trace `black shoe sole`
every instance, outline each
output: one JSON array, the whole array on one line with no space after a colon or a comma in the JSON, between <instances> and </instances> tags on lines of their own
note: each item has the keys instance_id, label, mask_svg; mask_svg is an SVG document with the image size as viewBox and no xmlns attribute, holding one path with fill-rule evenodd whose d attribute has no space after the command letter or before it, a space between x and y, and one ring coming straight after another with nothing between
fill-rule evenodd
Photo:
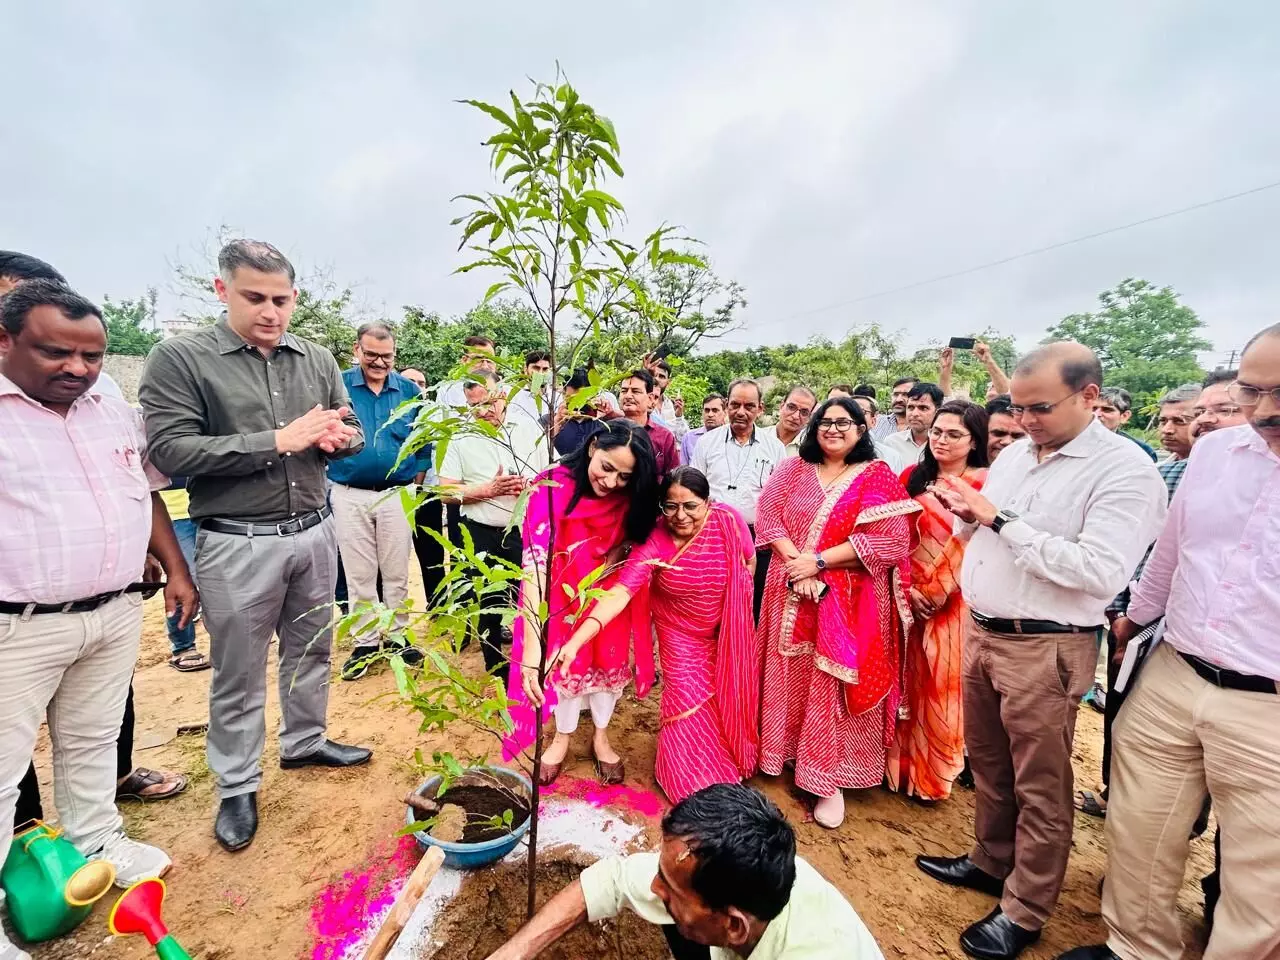
<instances>
[{"instance_id":1,"label":"black shoe sole","mask_svg":"<svg viewBox=\"0 0 1280 960\"><path fill-rule=\"evenodd\" d=\"M371 754L363 759L349 763L331 763L311 760L306 758L288 759L280 759L280 769L299 769L310 766L334 769L342 769L364 765L370 762L372 758Z\"/></svg>"},{"instance_id":2,"label":"black shoe sole","mask_svg":"<svg viewBox=\"0 0 1280 960\"><path fill-rule=\"evenodd\" d=\"M1003 898L1003 884L1001 883L998 889L957 881L937 875L926 869L917 862L917 868L929 878L949 886L962 889L968 889L999 899Z\"/></svg>"},{"instance_id":3,"label":"black shoe sole","mask_svg":"<svg viewBox=\"0 0 1280 960\"><path fill-rule=\"evenodd\" d=\"M230 844L221 838L215 835L215 838L219 844L225 851L233 853L244 849L252 844L254 836L238 844Z\"/></svg>"}]
</instances>

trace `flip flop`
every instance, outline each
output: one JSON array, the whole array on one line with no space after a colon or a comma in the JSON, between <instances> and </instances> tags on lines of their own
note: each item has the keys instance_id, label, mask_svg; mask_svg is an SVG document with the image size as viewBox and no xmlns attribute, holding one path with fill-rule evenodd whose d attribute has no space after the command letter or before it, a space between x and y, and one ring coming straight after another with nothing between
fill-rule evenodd
<instances>
[{"instance_id":1,"label":"flip flop","mask_svg":"<svg viewBox=\"0 0 1280 960\"><path fill-rule=\"evenodd\" d=\"M187 778L180 774L174 774L139 767L134 769L122 783L116 787L116 802L127 800L141 802L149 802L169 799L183 793L188 785ZM144 793L147 788L167 783L173 777L173 784L166 790L160 792Z\"/></svg>"},{"instance_id":2,"label":"flip flop","mask_svg":"<svg viewBox=\"0 0 1280 960\"><path fill-rule=\"evenodd\" d=\"M1106 817L1106 807L1101 805L1096 794L1090 790L1076 790L1077 799L1074 805L1076 809L1090 816L1102 819Z\"/></svg>"},{"instance_id":3,"label":"flip flop","mask_svg":"<svg viewBox=\"0 0 1280 960\"><path fill-rule=\"evenodd\" d=\"M196 672L209 669L211 664L206 655L196 649L190 649L169 657L168 663L171 667L180 672Z\"/></svg>"}]
</instances>

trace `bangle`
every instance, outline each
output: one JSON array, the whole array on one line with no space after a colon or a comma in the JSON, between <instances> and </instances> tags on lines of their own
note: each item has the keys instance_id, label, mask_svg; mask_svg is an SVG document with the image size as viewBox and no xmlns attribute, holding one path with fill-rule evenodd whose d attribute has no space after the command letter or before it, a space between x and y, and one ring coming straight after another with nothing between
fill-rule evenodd
<instances>
[{"instance_id":1,"label":"bangle","mask_svg":"<svg viewBox=\"0 0 1280 960\"><path fill-rule=\"evenodd\" d=\"M595 622L598 628L597 633L597 636L604 631L604 624L593 615L584 618L584 622Z\"/></svg>"}]
</instances>

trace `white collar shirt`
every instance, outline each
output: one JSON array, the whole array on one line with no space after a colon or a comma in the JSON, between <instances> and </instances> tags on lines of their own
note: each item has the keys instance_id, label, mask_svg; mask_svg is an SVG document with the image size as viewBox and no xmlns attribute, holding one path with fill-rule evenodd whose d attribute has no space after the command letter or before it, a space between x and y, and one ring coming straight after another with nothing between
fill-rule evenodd
<instances>
[{"instance_id":1,"label":"white collar shirt","mask_svg":"<svg viewBox=\"0 0 1280 960\"><path fill-rule=\"evenodd\" d=\"M463 487L485 482L495 477L500 467L508 475L521 475L531 480L549 465L547 441L544 434L522 417L506 420L500 429L500 436L495 438L468 432L449 441L443 460L437 469L440 477L459 482ZM515 514L519 502L517 496L507 496L460 505L461 515L475 522L495 527L505 527L513 523L519 524L524 517Z\"/></svg>"},{"instance_id":2,"label":"white collar shirt","mask_svg":"<svg viewBox=\"0 0 1280 960\"><path fill-rule=\"evenodd\" d=\"M739 444L732 435L731 426L726 425L707 432L699 441L694 450L692 465L706 475L713 499L738 509L748 524L754 525L758 499L765 484L775 468L786 456L786 451L776 437L756 428L747 444Z\"/></svg>"},{"instance_id":3,"label":"white collar shirt","mask_svg":"<svg viewBox=\"0 0 1280 960\"><path fill-rule=\"evenodd\" d=\"M1133 588L1127 615L1137 623L1148 623L1165 616L1165 640L1179 650L1227 669L1280 681L1280 548L1280 459L1252 427L1245 425L1212 432L1197 441L1171 505L1169 519L1144 569L1142 578Z\"/></svg>"},{"instance_id":4,"label":"white collar shirt","mask_svg":"<svg viewBox=\"0 0 1280 960\"><path fill-rule=\"evenodd\" d=\"M973 611L993 618L1046 620L1083 627L1102 625L1106 606L1126 584L1165 521L1168 495L1162 477L1140 448L1093 420L1080 435L1040 462L1029 438L1007 447L992 466L982 494L999 509L1014 512L1018 518L1006 523L999 534L989 528L957 523L957 534L971 537L964 556L961 583L963 595Z\"/></svg>"}]
</instances>

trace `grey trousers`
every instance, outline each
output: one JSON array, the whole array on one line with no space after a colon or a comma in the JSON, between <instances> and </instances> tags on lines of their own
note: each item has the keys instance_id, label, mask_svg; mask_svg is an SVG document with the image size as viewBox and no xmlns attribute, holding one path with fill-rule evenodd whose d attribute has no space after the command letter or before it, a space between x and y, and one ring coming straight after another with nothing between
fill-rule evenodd
<instances>
[{"instance_id":1,"label":"grey trousers","mask_svg":"<svg viewBox=\"0 0 1280 960\"><path fill-rule=\"evenodd\" d=\"M272 634L279 635L278 683L281 708L280 757L294 758L309 754L324 743L333 633L333 596L337 570L337 536L334 522L329 519L294 536L241 536L200 529L197 540L197 574L212 663L207 756L221 799L258 791L262 779L261 756L265 743L266 668Z\"/></svg>"}]
</instances>

